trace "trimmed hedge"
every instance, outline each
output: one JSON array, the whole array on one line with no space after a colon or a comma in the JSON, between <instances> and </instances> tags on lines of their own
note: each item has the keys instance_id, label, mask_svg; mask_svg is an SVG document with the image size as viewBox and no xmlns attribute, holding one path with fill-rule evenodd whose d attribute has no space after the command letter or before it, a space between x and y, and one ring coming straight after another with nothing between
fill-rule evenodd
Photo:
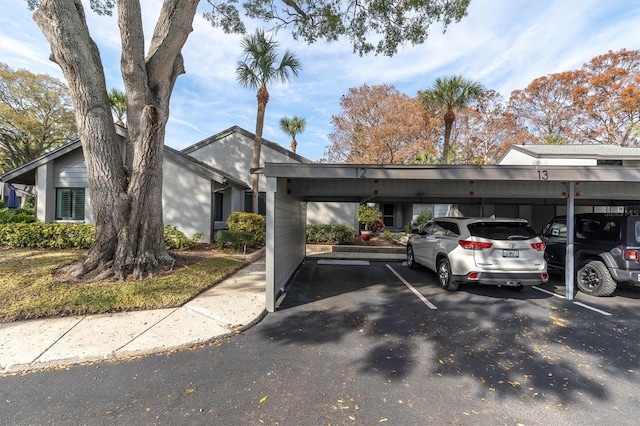
<instances>
[{"instance_id":1,"label":"trimmed hedge","mask_svg":"<svg viewBox=\"0 0 640 426\"><path fill-rule=\"evenodd\" d=\"M219 247L224 248L232 248L237 251L241 251L244 247L251 247L253 242L253 236L250 232L242 231L221 230L216 233L216 241Z\"/></svg>"},{"instance_id":2,"label":"trimmed hedge","mask_svg":"<svg viewBox=\"0 0 640 426\"><path fill-rule=\"evenodd\" d=\"M70 248L89 248L94 241L95 233L94 226L90 224L48 223L38 222L34 223L16 223L0 224L0 246L32 248L53 248L57 249ZM188 238L174 226L166 225L164 229L164 240L166 249L184 249L193 247L202 238L203 234L196 234L192 238Z\"/></svg>"},{"instance_id":3,"label":"trimmed hedge","mask_svg":"<svg viewBox=\"0 0 640 426\"><path fill-rule=\"evenodd\" d=\"M246 232L252 234L252 239L249 244L259 247L264 246L266 242L266 220L262 215L251 213L238 211L233 213L228 217L227 222L228 230L236 232Z\"/></svg>"},{"instance_id":4,"label":"trimmed hedge","mask_svg":"<svg viewBox=\"0 0 640 426\"><path fill-rule=\"evenodd\" d=\"M0 225L0 245L15 247L40 248L86 248L90 247L94 240L94 229L93 225L87 224L54 224L37 222L39 223L13 223Z\"/></svg>"},{"instance_id":5,"label":"trimmed hedge","mask_svg":"<svg viewBox=\"0 0 640 426\"><path fill-rule=\"evenodd\" d=\"M321 243L344 244L350 243L356 235L355 228L344 225L335 225L319 224L317 225L306 225L306 239L307 243Z\"/></svg>"}]
</instances>

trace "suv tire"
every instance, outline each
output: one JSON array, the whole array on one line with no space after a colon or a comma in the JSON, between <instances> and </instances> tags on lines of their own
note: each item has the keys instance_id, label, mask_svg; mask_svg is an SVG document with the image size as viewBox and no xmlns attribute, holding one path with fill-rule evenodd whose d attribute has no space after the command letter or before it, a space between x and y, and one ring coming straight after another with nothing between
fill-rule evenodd
<instances>
[{"instance_id":1,"label":"suv tire","mask_svg":"<svg viewBox=\"0 0 640 426\"><path fill-rule=\"evenodd\" d=\"M596 260L592 260L578 270L576 276L576 283L579 290L587 294L595 296L609 296L614 293L617 285L603 262Z\"/></svg>"},{"instance_id":2,"label":"suv tire","mask_svg":"<svg viewBox=\"0 0 640 426\"><path fill-rule=\"evenodd\" d=\"M417 269L417 263L416 265L413 249L411 245L407 246L407 266L412 269Z\"/></svg>"},{"instance_id":3,"label":"suv tire","mask_svg":"<svg viewBox=\"0 0 640 426\"><path fill-rule=\"evenodd\" d=\"M450 264L447 258L443 257L438 262L437 271L439 283L442 288L448 291L454 291L458 289L458 283L454 281L451 271Z\"/></svg>"}]
</instances>

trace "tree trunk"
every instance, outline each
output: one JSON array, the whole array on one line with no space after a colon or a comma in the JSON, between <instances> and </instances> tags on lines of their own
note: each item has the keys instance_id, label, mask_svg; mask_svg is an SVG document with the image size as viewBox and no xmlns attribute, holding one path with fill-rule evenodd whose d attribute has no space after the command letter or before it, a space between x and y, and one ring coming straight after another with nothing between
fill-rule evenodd
<instances>
[{"instance_id":1,"label":"tree trunk","mask_svg":"<svg viewBox=\"0 0 640 426\"><path fill-rule=\"evenodd\" d=\"M253 175L252 176L252 212L258 214L259 212L259 179L260 175L257 172L260 166L260 162L262 137L266 107L269 99L269 95L265 83L262 83L258 91L257 97L258 105L256 124L256 129L254 147L252 166Z\"/></svg>"},{"instance_id":2,"label":"tree trunk","mask_svg":"<svg viewBox=\"0 0 640 426\"><path fill-rule=\"evenodd\" d=\"M164 247L162 209L162 163L165 129L168 118L169 99L177 76L184 71L180 52L189 34L198 0L165 1L152 40L148 57L144 55L144 39L139 1L118 0L119 25L123 43L121 64L128 105L128 138L126 152L120 153L108 98L102 64L97 47L89 35L81 0L44 0L34 15L34 19L51 45L52 50L51 59L60 66L68 83L76 114L77 125L87 166L91 207L96 229L95 242L89 251L87 258L74 266L79 278L88 273L97 278L115 276L122 279L131 272L134 278L142 278L145 273L152 275L161 265L171 265L173 261Z\"/></svg>"},{"instance_id":3,"label":"tree trunk","mask_svg":"<svg viewBox=\"0 0 640 426\"><path fill-rule=\"evenodd\" d=\"M442 164L449 164L450 150L450 141L452 130L453 124L455 120L455 114L452 108L448 108L445 114L444 118L445 128L442 159Z\"/></svg>"}]
</instances>

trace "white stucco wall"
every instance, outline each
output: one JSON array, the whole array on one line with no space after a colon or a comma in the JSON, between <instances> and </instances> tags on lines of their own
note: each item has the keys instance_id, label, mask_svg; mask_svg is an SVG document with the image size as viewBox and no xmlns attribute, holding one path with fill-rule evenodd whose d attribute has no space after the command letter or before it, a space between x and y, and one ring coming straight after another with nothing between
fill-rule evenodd
<instances>
[{"instance_id":1,"label":"white stucco wall","mask_svg":"<svg viewBox=\"0 0 640 426\"><path fill-rule=\"evenodd\" d=\"M358 223L356 217L357 203L331 202L307 202L307 218L309 224L326 224L333 225L340 224L352 227L357 230L358 228Z\"/></svg>"},{"instance_id":2,"label":"white stucco wall","mask_svg":"<svg viewBox=\"0 0 640 426\"><path fill-rule=\"evenodd\" d=\"M250 171L252 163L254 140L247 137L241 133L233 132L226 136L203 146L197 150L187 154L193 157L251 186L252 178ZM297 163L299 162L280 152L276 151L266 144L262 144L260 166L263 167L265 162L289 163ZM266 177L260 176L260 190L263 191L266 185Z\"/></svg>"},{"instance_id":3,"label":"white stucco wall","mask_svg":"<svg viewBox=\"0 0 640 426\"><path fill-rule=\"evenodd\" d=\"M211 235L211 204L212 184L210 179L200 176L170 160L165 156L163 164L163 216L164 224L177 226L188 238L199 232L204 232L205 236L201 241L210 241Z\"/></svg>"},{"instance_id":4,"label":"white stucco wall","mask_svg":"<svg viewBox=\"0 0 640 426\"><path fill-rule=\"evenodd\" d=\"M597 160L594 158L572 158L568 157L546 158L537 158L517 150L511 148L499 163L499 165L567 165L586 166L597 165Z\"/></svg>"}]
</instances>

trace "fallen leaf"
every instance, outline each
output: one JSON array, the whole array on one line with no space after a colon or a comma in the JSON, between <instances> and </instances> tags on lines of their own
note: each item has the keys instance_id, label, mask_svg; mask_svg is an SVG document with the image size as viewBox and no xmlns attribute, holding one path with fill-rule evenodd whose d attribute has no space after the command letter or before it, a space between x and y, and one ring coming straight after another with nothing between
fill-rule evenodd
<instances>
[{"instance_id":1,"label":"fallen leaf","mask_svg":"<svg viewBox=\"0 0 640 426\"><path fill-rule=\"evenodd\" d=\"M259 403L261 404L265 403L268 398L268 396L264 396L260 399Z\"/></svg>"}]
</instances>

